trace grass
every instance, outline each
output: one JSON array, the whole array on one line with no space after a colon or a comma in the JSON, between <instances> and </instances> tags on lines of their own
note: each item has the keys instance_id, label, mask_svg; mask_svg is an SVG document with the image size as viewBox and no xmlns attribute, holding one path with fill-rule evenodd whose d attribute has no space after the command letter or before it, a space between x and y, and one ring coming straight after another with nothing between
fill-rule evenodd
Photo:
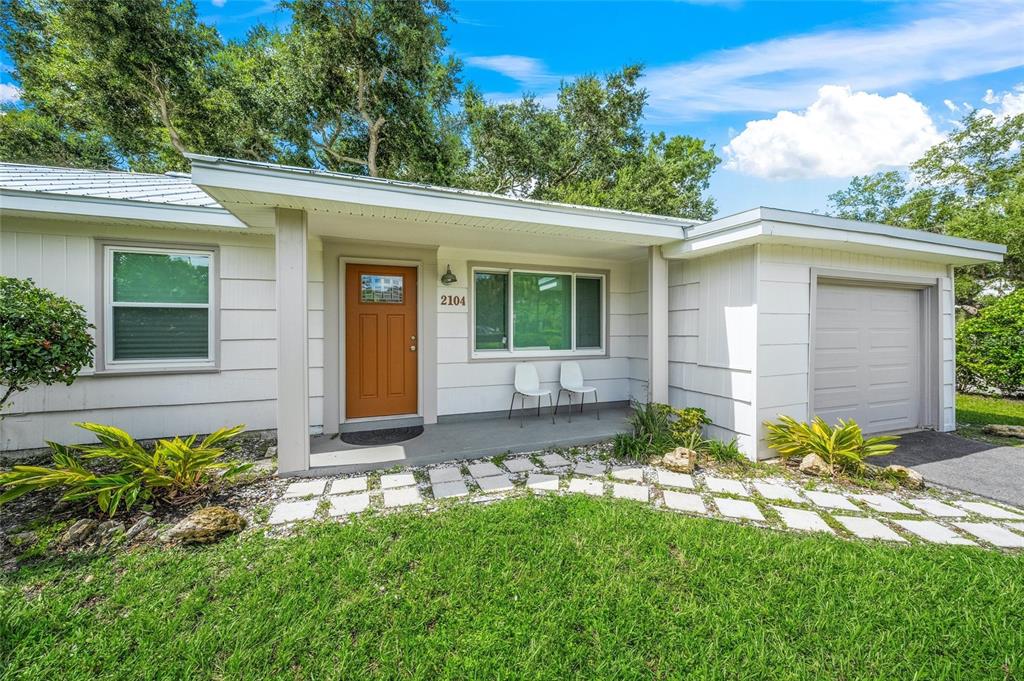
<instances>
[{"instance_id":1,"label":"grass","mask_svg":"<svg viewBox=\"0 0 1024 681\"><path fill-rule=\"evenodd\" d=\"M485 506L463 505L426 517L413 513L361 518L349 524L313 524L288 540L249 536L204 549L155 549L112 556L60 558L26 567L0 580L0 679L174 678L333 679L374 678L513 678L888 679L895 678L1024 679L1024 556L962 547L892 547L819 536L799 536L655 511L637 503L575 496L518 499Z\"/></svg>"},{"instance_id":2,"label":"grass","mask_svg":"<svg viewBox=\"0 0 1024 681\"><path fill-rule=\"evenodd\" d=\"M1001 445L1024 446L1024 441L1017 438L1007 438L990 435L983 432L983 425L990 424L1024 425L1024 400L992 397L966 394L958 394L956 399L958 432L967 437L986 441Z\"/></svg>"}]
</instances>

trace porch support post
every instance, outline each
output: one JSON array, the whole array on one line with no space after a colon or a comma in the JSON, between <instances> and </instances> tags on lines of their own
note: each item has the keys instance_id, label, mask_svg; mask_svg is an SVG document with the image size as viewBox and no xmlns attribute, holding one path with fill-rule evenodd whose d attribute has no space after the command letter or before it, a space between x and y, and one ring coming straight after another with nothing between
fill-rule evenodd
<instances>
[{"instance_id":1,"label":"porch support post","mask_svg":"<svg viewBox=\"0 0 1024 681\"><path fill-rule=\"evenodd\" d=\"M668 265L659 246L650 246L648 256L648 293L649 297L648 316L648 391L649 399L654 402L669 403L668 375L669 371L668 348Z\"/></svg>"},{"instance_id":2,"label":"porch support post","mask_svg":"<svg viewBox=\"0 0 1024 681\"><path fill-rule=\"evenodd\" d=\"M278 472L282 474L301 472L309 469L310 442L309 429L307 271L307 232L306 213L301 210L276 208L276 275L277 337L277 410Z\"/></svg>"}]
</instances>

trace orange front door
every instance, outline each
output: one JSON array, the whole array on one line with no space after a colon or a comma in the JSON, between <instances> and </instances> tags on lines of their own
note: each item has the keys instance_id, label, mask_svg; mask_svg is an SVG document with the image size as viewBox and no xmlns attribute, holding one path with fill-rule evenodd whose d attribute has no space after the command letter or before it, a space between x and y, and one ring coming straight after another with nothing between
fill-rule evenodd
<instances>
[{"instance_id":1,"label":"orange front door","mask_svg":"<svg viewBox=\"0 0 1024 681\"><path fill-rule=\"evenodd\" d=\"M417 413L417 268L373 265L347 264L346 269L346 412L348 418L354 418Z\"/></svg>"}]
</instances>

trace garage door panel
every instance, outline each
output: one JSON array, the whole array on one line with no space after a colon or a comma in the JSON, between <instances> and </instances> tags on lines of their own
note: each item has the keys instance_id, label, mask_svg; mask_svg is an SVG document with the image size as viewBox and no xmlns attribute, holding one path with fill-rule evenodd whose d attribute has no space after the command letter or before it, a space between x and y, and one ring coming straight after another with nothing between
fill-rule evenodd
<instances>
[{"instance_id":1,"label":"garage door panel","mask_svg":"<svg viewBox=\"0 0 1024 681\"><path fill-rule=\"evenodd\" d=\"M912 428L920 424L921 373L920 364L920 291L894 287L842 285L822 282L817 289L817 305L815 309L813 398L815 413L833 423L839 418L856 420L867 433Z\"/></svg>"}]
</instances>

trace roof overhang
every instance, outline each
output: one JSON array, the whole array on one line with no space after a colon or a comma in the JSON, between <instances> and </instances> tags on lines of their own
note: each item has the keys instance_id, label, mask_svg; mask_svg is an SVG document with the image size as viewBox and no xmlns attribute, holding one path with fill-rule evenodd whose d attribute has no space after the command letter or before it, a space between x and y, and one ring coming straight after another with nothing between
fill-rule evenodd
<instances>
[{"instance_id":1,"label":"roof overhang","mask_svg":"<svg viewBox=\"0 0 1024 681\"><path fill-rule=\"evenodd\" d=\"M301 168L191 154L192 181L229 210L243 217L254 214L254 209L280 207L302 209L308 211L448 225L468 229L511 231L522 230L525 235L588 239L638 246L662 245L681 239L684 227L700 223L676 218L513 198L498 195Z\"/></svg>"},{"instance_id":2,"label":"roof overhang","mask_svg":"<svg viewBox=\"0 0 1024 681\"><path fill-rule=\"evenodd\" d=\"M672 259L684 259L698 257L738 247L766 243L841 249L845 251L873 255L904 257L927 261L935 261L958 266L991 262L1001 262L1007 249L1003 245L872 223L841 219L822 215L761 207L685 229L685 239L662 246L663 256Z\"/></svg>"},{"instance_id":3,"label":"roof overhang","mask_svg":"<svg viewBox=\"0 0 1024 681\"><path fill-rule=\"evenodd\" d=\"M68 195L53 193L0 189L0 216L39 218L59 217L64 220L72 216L76 219L137 224L141 223L175 227L224 228L246 229L247 225L232 213L222 208L175 205L161 203Z\"/></svg>"}]
</instances>

